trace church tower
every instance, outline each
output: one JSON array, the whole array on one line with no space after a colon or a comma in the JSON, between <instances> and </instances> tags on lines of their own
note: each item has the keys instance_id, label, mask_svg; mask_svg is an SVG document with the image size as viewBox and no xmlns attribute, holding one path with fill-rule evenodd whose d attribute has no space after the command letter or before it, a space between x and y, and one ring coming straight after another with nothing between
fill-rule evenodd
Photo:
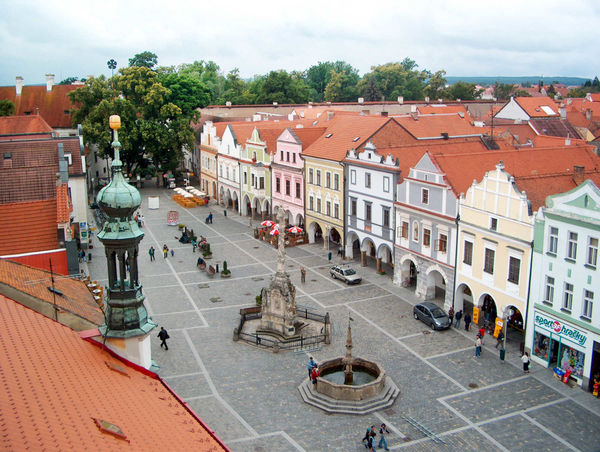
<instances>
[{"instance_id":1,"label":"church tower","mask_svg":"<svg viewBox=\"0 0 600 452\"><path fill-rule=\"evenodd\" d=\"M139 244L144 235L132 217L141 203L141 195L135 187L127 183L122 173L122 164L119 151L121 146L118 140L118 131L121 125L119 115L110 116L110 126L114 133L114 157L111 167L112 181L97 194L97 205L106 214L107 219L97 237L104 245L108 271L108 283L106 295L105 324L99 328L106 346L121 356L147 369L153 367L149 333L157 326L148 317L138 273L138 258Z\"/></svg>"}]
</instances>

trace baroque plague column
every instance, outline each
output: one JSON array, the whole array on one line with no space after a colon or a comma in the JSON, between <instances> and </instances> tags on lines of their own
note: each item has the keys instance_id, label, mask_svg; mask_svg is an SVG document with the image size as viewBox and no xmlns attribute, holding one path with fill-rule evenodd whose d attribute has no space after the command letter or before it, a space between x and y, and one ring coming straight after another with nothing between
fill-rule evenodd
<instances>
[{"instance_id":1,"label":"baroque plague column","mask_svg":"<svg viewBox=\"0 0 600 452\"><path fill-rule=\"evenodd\" d=\"M114 115L110 117L110 126L114 133L114 159L111 166L112 181L97 194L97 205L108 217L97 237L104 244L108 271L108 284L106 295L105 324L99 328L107 347L129 360L147 369L153 367L149 334L157 326L148 317L138 273L138 256L139 244L144 235L132 217L141 203L141 196L138 190L127 182L123 176L119 150L121 146L118 140L118 130L121 124L119 116Z\"/></svg>"}]
</instances>

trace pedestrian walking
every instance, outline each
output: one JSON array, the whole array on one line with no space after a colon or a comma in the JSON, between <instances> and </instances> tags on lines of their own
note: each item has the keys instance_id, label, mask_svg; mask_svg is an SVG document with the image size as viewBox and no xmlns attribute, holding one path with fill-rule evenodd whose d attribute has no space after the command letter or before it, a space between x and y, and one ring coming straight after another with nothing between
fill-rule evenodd
<instances>
[{"instance_id":1,"label":"pedestrian walking","mask_svg":"<svg viewBox=\"0 0 600 452\"><path fill-rule=\"evenodd\" d=\"M460 322L462 318L462 314L463 314L462 310L458 310L460 311L456 312L455 319L455 326L457 329L460 328Z\"/></svg>"},{"instance_id":2,"label":"pedestrian walking","mask_svg":"<svg viewBox=\"0 0 600 452\"><path fill-rule=\"evenodd\" d=\"M478 331L479 335L481 339L482 345L484 344L485 327L481 326Z\"/></svg>"},{"instance_id":3,"label":"pedestrian walking","mask_svg":"<svg viewBox=\"0 0 600 452\"><path fill-rule=\"evenodd\" d=\"M155 259L155 250L153 246L151 246L148 252L150 257L150 261L154 261Z\"/></svg>"},{"instance_id":4,"label":"pedestrian walking","mask_svg":"<svg viewBox=\"0 0 600 452\"><path fill-rule=\"evenodd\" d=\"M193 249L193 253L195 253L197 246L197 242L194 237L191 241L191 242Z\"/></svg>"},{"instance_id":5,"label":"pedestrian walking","mask_svg":"<svg viewBox=\"0 0 600 452\"><path fill-rule=\"evenodd\" d=\"M211 224L213 223L212 219L213 221L213 216L212 212L210 212L207 218L207 223Z\"/></svg>"},{"instance_id":6,"label":"pedestrian walking","mask_svg":"<svg viewBox=\"0 0 600 452\"><path fill-rule=\"evenodd\" d=\"M454 315L455 315L453 306L452 308L451 306L448 312L448 316L450 321L450 325L454 324L453 323Z\"/></svg>"},{"instance_id":7,"label":"pedestrian walking","mask_svg":"<svg viewBox=\"0 0 600 452\"><path fill-rule=\"evenodd\" d=\"M478 334L475 343L475 358L479 358L481 355L482 344L481 339L479 335Z\"/></svg>"},{"instance_id":8,"label":"pedestrian walking","mask_svg":"<svg viewBox=\"0 0 600 452\"><path fill-rule=\"evenodd\" d=\"M173 257L174 255L174 251L172 248L170 251L171 256Z\"/></svg>"},{"instance_id":9,"label":"pedestrian walking","mask_svg":"<svg viewBox=\"0 0 600 452\"><path fill-rule=\"evenodd\" d=\"M169 249L165 243L163 246L163 257L165 260L168 256L168 253Z\"/></svg>"},{"instance_id":10,"label":"pedestrian walking","mask_svg":"<svg viewBox=\"0 0 600 452\"><path fill-rule=\"evenodd\" d=\"M374 452L376 451L375 446L375 439L374 437L376 434L373 430L367 441L367 443L365 447L369 450Z\"/></svg>"},{"instance_id":11,"label":"pedestrian walking","mask_svg":"<svg viewBox=\"0 0 600 452\"><path fill-rule=\"evenodd\" d=\"M374 431L374 427L373 425L369 427L368 427L366 432L365 435L361 441L362 441L366 448L373 447L369 445L369 440L372 439L371 433ZM366 440L366 444L365 442Z\"/></svg>"},{"instance_id":12,"label":"pedestrian walking","mask_svg":"<svg viewBox=\"0 0 600 452\"><path fill-rule=\"evenodd\" d=\"M162 348L164 344L165 350L168 350L168 346L166 342L166 340L170 338L170 337L168 334L167 330L164 329L164 327L161 327L161 330L159 331L158 336L161 340L161 345L160 343L161 348Z\"/></svg>"},{"instance_id":13,"label":"pedestrian walking","mask_svg":"<svg viewBox=\"0 0 600 452\"><path fill-rule=\"evenodd\" d=\"M307 367L308 369L308 374L309 378L311 378L312 372L313 369L317 367L318 367L318 365L314 360L312 356L308 358L309 359Z\"/></svg>"},{"instance_id":14,"label":"pedestrian walking","mask_svg":"<svg viewBox=\"0 0 600 452\"><path fill-rule=\"evenodd\" d=\"M304 267L302 265L300 269L301 275L301 283L305 283L306 275L306 271Z\"/></svg>"},{"instance_id":15,"label":"pedestrian walking","mask_svg":"<svg viewBox=\"0 0 600 452\"><path fill-rule=\"evenodd\" d=\"M467 313L464 315L465 329L467 331L469 331L469 329L471 321L471 317L469 313Z\"/></svg>"},{"instance_id":16,"label":"pedestrian walking","mask_svg":"<svg viewBox=\"0 0 600 452\"><path fill-rule=\"evenodd\" d=\"M317 378L318 378L320 374L319 375L318 367L314 367L311 374L312 383L315 387L317 383Z\"/></svg>"},{"instance_id":17,"label":"pedestrian walking","mask_svg":"<svg viewBox=\"0 0 600 452\"><path fill-rule=\"evenodd\" d=\"M390 433L388 429L387 428L385 423L382 423L380 429L379 428L380 439L377 447L379 447L379 448L383 447L385 451L389 451L389 450L386 438L386 434Z\"/></svg>"},{"instance_id":18,"label":"pedestrian walking","mask_svg":"<svg viewBox=\"0 0 600 452\"><path fill-rule=\"evenodd\" d=\"M503 346L504 334L502 330L501 330L498 335L497 338L497 342L495 346L496 349L502 348Z\"/></svg>"},{"instance_id":19,"label":"pedestrian walking","mask_svg":"<svg viewBox=\"0 0 600 452\"><path fill-rule=\"evenodd\" d=\"M523 364L523 369L524 373L529 373L530 358L527 352L526 352L522 355L521 360Z\"/></svg>"}]
</instances>

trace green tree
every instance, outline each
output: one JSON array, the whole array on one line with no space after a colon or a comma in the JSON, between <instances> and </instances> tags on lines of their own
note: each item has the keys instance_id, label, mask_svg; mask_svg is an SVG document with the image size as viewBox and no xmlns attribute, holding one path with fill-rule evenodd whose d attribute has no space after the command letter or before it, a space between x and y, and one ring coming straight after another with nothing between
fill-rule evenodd
<instances>
[{"instance_id":1,"label":"green tree","mask_svg":"<svg viewBox=\"0 0 600 452\"><path fill-rule=\"evenodd\" d=\"M71 76L73 77L68 77L61 81L58 85L69 85L76 81L80 80L79 79L78 77L75 77Z\"/></svg>"},{"instance_id":2,"label":"green tree","mask_svg":"<svg viewBox=\"0 0 600 452\"><path fill-rule=\"evenodd\" d=\"M204 83L188 76L184 76L174 73L163 75L159 74L159 80L162 85L170 90L170 95L167 96L167 101L176 105L181 109L184 116L195 120L199 115L198 109L204 107L210 103L210 92Z\"/></svg>"},{"instance_id":3,"label":"green tree","mask_svg":"<svg viewBox=\"0 0 600 452\"><path fill-rule=\"evenodd\" d=\"M337 102L347 102L356 101L358 96L358 91L356 87L358 76L354 77L353 75L346 72L339 72L335 70L332 70L330 80L325 89L324 98L326 101Z\"/></svg>"},{"instance_id":4,"label":"green tree","mask_svg":"<svg viewBox=\"0 0 600 452\"><path fill-rule=\"evenodd\" d=\"M158 63L158 59L157 55L149 51L144 51L144 52L137 54L133 57L129 59L129 67L144 67L150 69L155 69Z\"/></svg>"},{"instance_id":5,"label":"green tree","mask_svg":"<svg viewBox=\"0 0 600 452\"><path fill-rule=\"evenodd\" d=\"M518 86L513 84L507 84L496 82L493 89L494 97L498 100L504 101L509 100L511 96L514 96Z\"/></svg>"},{"instance_id":6,"label":"green tree","mask_svg":"<svg viewBox=\"0 0 600 452\"><path fill-rule=\"evenodd\" d=\"M239 75L239 68L235 68L227 74L224 83L223 97L217 100L217 104L224 104L228 101L235 105L246 105L255 103L256 95L255 93L250 92L250 85L245 82Z\"/></svg>"},{"instance_id":7,"label":"green tree","mask_svg":"<svg viewBox=\"0 0 600 452\"><path fill-rule=\"evenodd\" d=\"M388 63L381 65L371 67L371 72L365 75L359 83L357 87L362 97L368 98L367 88L370 83L371 78L374 80L378 90L384 98L388 100L403 96L405 100L418 100L423 98L423 91L425 87L425 82L430 76L429 72L416 70L417 64L409 58L405 58L402 62Z\"/></svg>"},{"instance_id":8,"label":"green tree","mask_svg":"<svg viewBox=\"0 0 600 452\"><path fill-rule=\"evenodd\" d=\"M476 84L459 81L447 88L448 97L454 100L458 99L465 100L474 100L480 97L482 90L476 88Z\"/></svg>"},{"instance_id":9,"label":"green tree","mask_svg":"<svg viewBox=\"0 0 600 452\"><path fill-rule=\"evenodd\" d=\"M257 103L268 103L277 102L281 104L290 103L303 103L308 101L310 89L300 74L296 73L289 74L286 70L281 70L277 71L272 71L263 79L258 92Z\"/></svg>"},{"instance_id":10,"label":"green tree","mask_svg":"<svg viewBox=\"0 0 600 452\"><path fill-rule=\"evenodd\" d=\"M314 101L321 102L325 99L325 90L330 82L332 75L332 70L336 73L341 73L345 75L343 84L347 87L342 90L350 92L350 84L356 85L360 79L357 69L352 66L347 62L339 60L335 62L319 62L311 67L307 70L305 79L311 90L310 99ZM348 92L342 95L345 101L355 101L357 96L357 90L354 90L353 98L347 99L352 94Z\"/></svg>"},{"instance_id":11,"label":"green tree","mask_svg":"<svg viewBox=\"0 0 600 452\"><path fill-rule=\"evenodd\" d=\"M432 99L444 98L446 94L445 91L446 80L445 76L447 71L441 70L436 72L430 76L427 82L427 86L423 90L425 96L427 96Z\"/></svg>"},{"instance_id":12,"label":"green tree","mask_svg":"<svg viewBox=\"0 0 600 452\"><path fill-rule=\"evenodd\" d=\"M1 100L0 101L0 116L13 116L15 113L16 108L13 102L8 99L3 99Z\"/></svg>"},{"instance_id":13,"label":"green tree","mask_svg":"<svg viewBox=\"0 0 600 452\"><path fill-rule=\"evenodd\" d=\"M374 76L367 75L360 81L364 88L358 87L363 98L367 101L382 101L383 96L378 86Z\"/></svg>"}]
</instances>

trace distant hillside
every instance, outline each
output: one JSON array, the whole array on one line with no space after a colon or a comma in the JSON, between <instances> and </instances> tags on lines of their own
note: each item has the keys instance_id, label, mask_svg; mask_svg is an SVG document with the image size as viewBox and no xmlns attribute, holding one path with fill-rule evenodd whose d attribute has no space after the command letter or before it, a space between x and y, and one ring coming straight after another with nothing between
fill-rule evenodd
<instances>
[{"instance_id":1,"label":"distant hillside","mask_svg":"<svg viewBox=\"0 0 600 452\"><path fill-rule=\"evenodd\" d=\"M522 85L528 83L537 85L539 81L542 77L538 76L507 76L487 77L483 76L479 77L473 76L466 77L452 76L447 76L446 79L448 84L453 84L460 81L482 85L493 85L497 82L507 84L511 83ZM580 86L590 79L578 77L550 76L544 76L542 81L546 84L557 81L567 86Z\"/></svg>"}]
</instances>

